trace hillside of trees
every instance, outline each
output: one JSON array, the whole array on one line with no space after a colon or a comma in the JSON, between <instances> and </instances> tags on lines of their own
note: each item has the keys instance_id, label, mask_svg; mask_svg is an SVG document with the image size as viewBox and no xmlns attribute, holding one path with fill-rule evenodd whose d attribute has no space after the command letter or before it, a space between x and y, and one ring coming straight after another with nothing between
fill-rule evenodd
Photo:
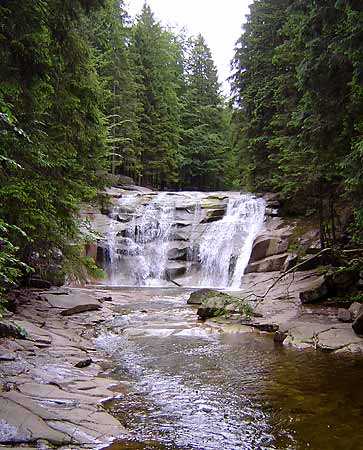
<instances>
[{"instance_id":1,"label":"hillside of trees","mask_svg":"<svg viewBox=\"0 0 363 450\"><path fill-rule=\"evenodd\" d=\"M339 213L338 209L345 205L350 206L355 219L350 228L351 235L358 243L362 243L363 217L362 187L363 170L363 2L356 0L258 0L252 5L248 21L237 44L233 66L232 84L234 111L235 139L240 159L239 165L242 183L254 191L272 190L280 193L288 214L307 214L319 216L321 224L322 244L329 245L335 241L335 222Z\"/></svg>"},{"instance_id":2,"label":"hillside of trees","mask_svg":"<svg viewBox=\"0 0 363 450\"><path fill-rule=\"evenodd\" d=\"M123 2L118 0L3 0L0 8L0 296L14 281L41 264L65 273L82 264L93 265L79 256L83 241L77 214L82 203L93 201L117 173L131 176L137 183L159 189L217 190L242 187L253 191L275 191L281 194L287 214L319 214L324 242L333 239L337 204L348 202L355 217L350 229L357 243L363 239L362 167L363 153L363 5L360 0L256 0L236 46L231 79L232 99L228 102L222 94L210 49L202 36L192 36L162 26L146 3L135 21L131 21Z\"/></svg>"}]
</instances>

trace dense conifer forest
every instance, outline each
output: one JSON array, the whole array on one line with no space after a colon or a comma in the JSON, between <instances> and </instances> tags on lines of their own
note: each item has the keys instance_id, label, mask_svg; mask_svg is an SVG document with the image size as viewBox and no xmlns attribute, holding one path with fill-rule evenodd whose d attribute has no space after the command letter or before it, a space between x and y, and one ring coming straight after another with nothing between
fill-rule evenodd
<instances>
[{"instance_id":1,"label":"dense conifer forest","mask_svg":"<svg viewBox=\"0 0 363 450\"><path fill-rule=\"evenodd\" d=\"M53 264L65 273L82 264L93 264L79 255L84 241L77 215L82 202L90 202L120 174L132 177L137 183L159 189L213 190L237 188L279 192L287 214L319 214L324 245L333 241L337 205L349 204L352 210L351 235L359 243L362 238L363 216L362 194L363 128L363 5L360 0L255 0L236 47L231 76L232 98L227 100L222 94L211 52L202 35L192 36L163 26L146 3L135 21L131 20L121 0L3 0L0 8L0 294L41 261L47 267Z\"/></svg>"}]
</instances>

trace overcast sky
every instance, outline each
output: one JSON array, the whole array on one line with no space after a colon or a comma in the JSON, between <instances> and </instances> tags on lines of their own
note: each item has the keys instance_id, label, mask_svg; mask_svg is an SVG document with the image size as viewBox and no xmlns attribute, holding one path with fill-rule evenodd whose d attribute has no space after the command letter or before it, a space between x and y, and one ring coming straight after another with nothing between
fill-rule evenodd
<instances>
[{"instance_id":1,"label":"overcast sky","mask_svg":"<svg viewBox=\"0 0 363 450\"><path fill-rule=\"evenodd\" d=\"M218 68L220 81L222 82L230 75L230 62L233 57L235 43L241 34L242 29L242 25L245 21L245 15L249 13L248 5L254 1L252 0L147 0L157 19L164 25L176 26L179 28L186 27L189 34L194 35L201 33L204 37L212 52L213 58ZM145 0L126 0L127 10L131 16L135 16L140 12ZM227 95L229 92L229 86L224 82L224 90Z\"/></svg>"}]
</instances>

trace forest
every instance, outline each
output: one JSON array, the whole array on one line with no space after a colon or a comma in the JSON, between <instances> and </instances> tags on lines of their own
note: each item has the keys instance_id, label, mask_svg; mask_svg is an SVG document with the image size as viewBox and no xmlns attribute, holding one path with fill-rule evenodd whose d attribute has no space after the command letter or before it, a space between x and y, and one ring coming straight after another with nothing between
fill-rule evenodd
<instances>
[{"instance_id":1,"label":"forest","mask_svg":"<svg viewBox=\"0 0 363 450\"><path fill-rule=\"evenodd\" d=\"M335 242L335 225L339 208L347 204L351 212L350 236L358 245L363 239L362 169L363 150L363 3L359 0L255 0L236 46L232 67L230 99L222 94L211 52L203 36L194 36L162 26L146 3L135 21L131 20L122 0L3 0L0 8L0 296L20 278L41 266L55 272L68 273L81 264L94 268L91 261L81 257L80 249L87 239L77 214L82 204L96 200L103 189L112 184L119 174L130 176L139 184L159 189L209 190L242 189L254 192L278 191L286 214L320 216L322 246Z\"/></svg>"}]
</instances>

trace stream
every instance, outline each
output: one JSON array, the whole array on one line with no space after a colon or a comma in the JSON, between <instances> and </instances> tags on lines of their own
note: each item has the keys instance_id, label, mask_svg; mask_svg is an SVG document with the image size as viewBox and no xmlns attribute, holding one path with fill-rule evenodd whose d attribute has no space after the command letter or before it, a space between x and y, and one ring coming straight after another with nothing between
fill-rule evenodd
<instances>
[{"instance_id":1,"label":"stream","mask_svg":"<svg viewBox=\"0 0 363 450\"><path fill-rule=\"evenodd\" d=\"M131 433L131 437L112 444L107 450L145 450L150 449L177 450L272 450L357 450L362 448L363 434L361 423L363 413L362 360L343 358L316 351L300 351L277 344L267 335L231 326L224 327L198 322L195 309L185 303L191 291L185 289L144 287L115 289L111 293L117 306L107 332L100 333L95 343L111 357L112 366L105 374L123 382L125 387L120 398L109 403L107 407Z\"/></svg>"}]
</instances>

